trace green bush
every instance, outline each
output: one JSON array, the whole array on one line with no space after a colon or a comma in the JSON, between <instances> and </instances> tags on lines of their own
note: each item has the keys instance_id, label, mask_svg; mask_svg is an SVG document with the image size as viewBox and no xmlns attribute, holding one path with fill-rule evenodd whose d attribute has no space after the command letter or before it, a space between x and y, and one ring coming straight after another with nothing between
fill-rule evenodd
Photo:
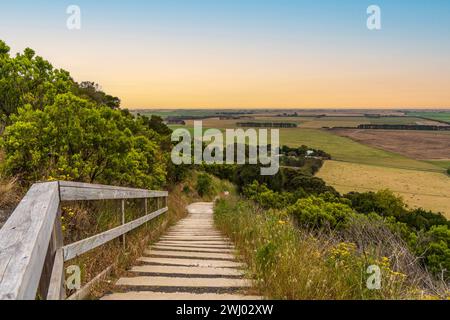
<instances>
[{"instance_id":1,"label":"green bush","mask_svg":"<svg viewBox=\"0 0 450 320\"><path fill-rule=\"evenodd\" d=\"M434 226L445 225L450 227L450 222L442 214L424 210L422 209L415 209L400 217L398 220L405 223L410 227L417 231L424 230L428 231Z\"/></svg>"},{"instance_id":2,"label":"green bush","mask_svg":"<svg viewBox=\"0 0 450 320\"><path fill-rule=\"evenodd\" d=\"M341 203L328 202L321 198L313 196L308 198L299 200L293 205L287 208L287 213L295 218L298 224L304 227L312 228L316 229L325 227L333 229L339 229L344 227L349 220L354 214L353 210L348 205Z\"/></svg>"},{"instance_id":3,"label":"green bush","mask_svg":"<svg viewBox=\"0 0 450 320\"><path fill-rule=\"evenodd\" d=\"M450 260L450 229L446 226L433 226L424 236L424 238L416 250L418 255L424 258L428 269L437 276L449 280Z\"/></svg>"},{"instance_id":4,"label":"green bush","mask_svg":"<svg viewBox=\"0 0 450 320\"><path fill-rule=\"evenodd\" d=\"M27 181L60 179L121 185L146 188L156 188L165 184L166 164L165 156L160 152L159 136L154 132L145 128L131 116L107 107L99 107L95 104L70 94L57 95L54 103L41 110L34 109L29 105L23 108L19 108L18 113L11 116L11 124L5 130L2 141L5 152L5 169L8 174L16 175Z\"/></svg>"},{"instance_id":5,"label":"green bush","mask_svg":"<svg viewBox=\"0 0 450 320\"><path fill-rule=\"evenodd\" d=\"M211 194L212 190L213 182L211 176L207 174L199 174L197 178L196 190L200 197Z\"/></svg>"},{"instance_id":6,"label":"green bush","mask_svg":"<svg viewBox=\"0 0 450 320\"><path fill-rule=\"evenodd\" d=\"M183 193L187 195L191 193L190 187L187 185L186 184L183 188Z\"/></svg>"},{"instance_id":7,"label":"green bush","mask_svg":"<svg viewBox=\"0 0 450 320\"><path fill-rule=\"evenodd\" d=\"M255 181L251 184L246 186L243 190L243 194L248 198L256 202L264 208L269 209L271 208L276 209L280 209L285 208L289 205L293 204L296 198L294 194L286 192L282 193L275 192L271 190L264 184L259 184L258 181Z\"/></svg>"},{"instance_id":8,"label":"green bush","mask_svg":"<svg viewBox=\"0 0 450 320\"><path fill-rule=\"evenodd\" d=\"M387 217L391 216L399 218L406 214L407 210L402 198L398 197L392 192L388 190L382 190L377 192L373 192L361 193L353 192L343 196L348 199L352 202L352 206L357 212L367 214L374 212L382 216Z\"/></svg>"}]
</instances>

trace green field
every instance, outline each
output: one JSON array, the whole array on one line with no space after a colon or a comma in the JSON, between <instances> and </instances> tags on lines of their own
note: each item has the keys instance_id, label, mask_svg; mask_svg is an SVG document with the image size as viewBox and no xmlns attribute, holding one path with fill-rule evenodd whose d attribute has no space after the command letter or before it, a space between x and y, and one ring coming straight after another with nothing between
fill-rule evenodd
<instances>
[{"instance_id":1,"label":"green field","mask_svg":"<svg viewBox=\"0 0 450 320\"><path fill-rule=\"evenodd\" d=\"M335 160L364 164L405 169L441 172L443 171L443 165L435 164L428 162L414 160L401 155L364 145L347 138L338 136L323 130L296 128L298 129L286 129L280 130L280 135L281 143L292 147L297 146L306 145L313 148L321 149L331 154Z\"/></svg>"},{"instance_id":2,"label":"green field","mask_svg":"<svg viewBox=\"0 0 450 320\"><path fill-rule=\"evenodd\" d=\"M426 161L436 166L438 166L446 170L449 169L450 169L450 160L430 160Z\"/></svg>"},{"instance_id":3,"label":"green field","mask_svg":"<svg viewBox=\"0 0 450 320\"><path fill-rule=\"evenodd\" d=\"M354 141L348 138L338 136L324 130L318 129L292 128L294 129L280 129L280 144L294 147L304 145L317 149L323 150L331 154L334 160L386 167L424 171L441 172L448 168L447 164L450 164L450 161L420 161L408 158L398 154L371 147ZM170 126L172 129L185 128L189 130L192 135L193 128L189 126L184 127L180 126ZM209 125L203 128L205 130L212 126Z\"/></svg>"},{"instance_id":4,"label":"green field","mask_svg":"<svg viewBox=\"0 0 450 320\"><path fill-rule=\"evenodd\" d=\"M444 111L440 112L407 112L407 115L410 116L421 117L433 120L443 121L448 122L450 123L450 111Z\"/></svg>"}]
</instances>

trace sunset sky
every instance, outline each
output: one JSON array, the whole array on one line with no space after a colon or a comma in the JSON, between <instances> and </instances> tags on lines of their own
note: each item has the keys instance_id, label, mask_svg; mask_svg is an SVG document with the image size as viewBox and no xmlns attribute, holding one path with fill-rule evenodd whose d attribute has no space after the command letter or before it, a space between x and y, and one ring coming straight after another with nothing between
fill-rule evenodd
<instances>
[{"instance_id":1,"label":"sunset sky","mask_svg":"<svg viewBox=\"0 0 450 320\"><path fill-rule=\"evenodd\" d=\"M133 108L337 108L343 107L362 108L389 108L450 107L450 1L446 0L343 0L339 1L321 0L184 0L108 1L2 0L0 6L0 37L16 52L30 46L57 67L67 69L77 81L88 80L98 82L106 92L121 97L124 107ZM382 31L371 31L366 28L367 7L372 4L380 5L382 12ZM71 31L66 28L66 8L73 3L81 8L82 30Z\"/></svg>"}]
</instances>

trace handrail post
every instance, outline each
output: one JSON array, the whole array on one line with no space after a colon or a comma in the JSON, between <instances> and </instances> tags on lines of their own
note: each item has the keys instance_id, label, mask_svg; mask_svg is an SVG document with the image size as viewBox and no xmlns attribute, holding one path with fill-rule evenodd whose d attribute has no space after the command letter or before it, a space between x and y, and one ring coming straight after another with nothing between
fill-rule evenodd
<instances>
[{"instance_id":1,"label":"handrail post","mask_svg":"<svg viewBox=\"0 0 450 320\"><path fill-rule=\"evenodd\" d=\"M65 272L64 267L63 248L62 218L61 211L61 207L59 206L54 226L54 229L51 242L54 241L55 245L54 246L56 250L54 255L53 264L51 271L51 275L49 279L49 282L46 299L49 300L62 300L66 298L65 285Z\"/></svg>"},{"instance_id":2,"label":"handrail post","mask_svg":"<svg viewBox=\"0 0 450 320\"><path fill-rule=\"evenodd\" d=\"M125 223L125 199L122 199L121 201L121 205L122 221L122 225L126 224ZM126 237L125 233L122 237L122 239L124 250L126 249Z\"/></svg>"},{"instance_id":3,"label":"handrail post","mask_svg":"<svg viewBox=\"0 0 450 320\"><path fill-rule=\"evenodd\" d=\"M53 226L53 229L47 251L38 290L40 298L44 300L49 299L65 299L64 277L64 273L63 271L64 267L60 259L57 255L62 254L63 240L61 221L61 209L59 206ZM57 273L57 282L51 282L55 276Z\"/></svg>"}]
</instances>

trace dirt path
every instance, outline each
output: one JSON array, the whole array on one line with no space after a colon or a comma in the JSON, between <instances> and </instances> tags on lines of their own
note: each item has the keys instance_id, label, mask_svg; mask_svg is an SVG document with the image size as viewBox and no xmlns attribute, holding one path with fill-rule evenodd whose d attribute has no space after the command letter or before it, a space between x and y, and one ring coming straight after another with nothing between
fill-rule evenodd
<instances>
[{"instance_id":1,"label":"dirt path","mask_svg":"<svg viewBox=\"0 0 450 320\"><path fill-rule=\"evenodd\" d=\"M104 297L103 300L240 300L245 299L249 300L260 299L259 297L245 295L252 283L243 277L243 265L236 261L232 243L213 226L213 203L194 203L187 208L189 216L170 229L159 241L145 252L145 256L139 259L140 264L131 268L129 277L119 279L116 285L115 292Z\"/></svg>"}]
</instances>

